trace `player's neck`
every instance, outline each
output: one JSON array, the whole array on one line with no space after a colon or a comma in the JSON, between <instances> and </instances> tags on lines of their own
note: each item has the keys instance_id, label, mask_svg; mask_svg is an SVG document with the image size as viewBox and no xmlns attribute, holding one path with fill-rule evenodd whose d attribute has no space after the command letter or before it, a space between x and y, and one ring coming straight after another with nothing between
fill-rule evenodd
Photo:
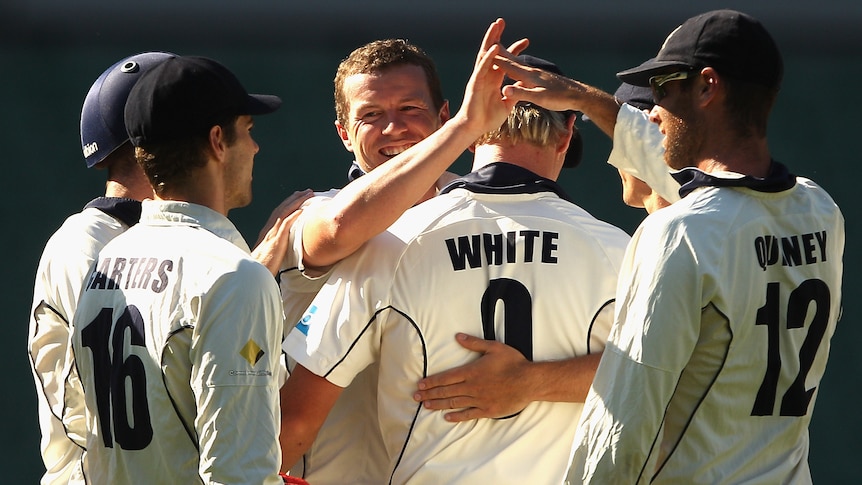
<instances>
[{"instance_id":1,"label":"player's neck","mask_svg":"<svg viewBox=\"0 0 862 485\"><path fill-rule=\"evenodd\" d=\"M719 126L708 128L713 135L700 151L701 155L697 167L706 172L727 171L757 177L766 177L770 171L771 158L766 137L752 134L745 136L740 136L733 130L723 129Z\"/></svg>"},{"instance_id":2,"label":"player's neck","mask_svg":"<svg viewBox=\"0 0 862 485\"><path fill-rule=\"evenodd\" d=\"M136 183L125 183L115 180L108 180L106 183L105 196L110 197L127 198L140 201L153 196L152 189L148 183L140 183L140 180Z\"/></svg>"}]
</instances>

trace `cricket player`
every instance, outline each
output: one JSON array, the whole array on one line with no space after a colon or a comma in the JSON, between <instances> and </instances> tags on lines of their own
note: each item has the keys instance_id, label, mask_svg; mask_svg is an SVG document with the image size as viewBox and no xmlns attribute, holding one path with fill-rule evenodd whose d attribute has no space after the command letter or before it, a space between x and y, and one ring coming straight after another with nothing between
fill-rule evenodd
<instances>
[{"instance_id":1,"label":"cricket player","mask_svg":"<svg viewBox=\"0 0 862 485\"><path fill-rule=\"evenodd\" d=\"M440 79L433 61L418 47L400 39L384 39L370 42L354 50L339 66L335 80L336 129L345 147L355 155L354 171L361 175L342 189L317 194L308 202L290 232L291 244L279 276L288 330L299 321L335 264L392 223L410 206L434 196L440 187L453 178L445 171L466 147L453 144L448 156L430 160L416 155L413 147L435 132L449 120L449 106L442 93ZM377 377L376 366L369 366L344 392L333 408L312 446L294 463L285 460L283 466L294 476L301 476L316 484L341 484L349 472L352 483L380 483L388 477L386 454L376 421L375 393ZM504 25L501 19L490 24L483 42L483 49L499 41ZM526 39L513 43L510 49L517 52L526 47Z\"/></svg>"},{"instance_id":2,"label":"cricket player","mask_svg":"<svg viewBox=\"0 0 862 485\"><path fill-rule=\"evenodd\" d=\"M791 174L785 166L771 158L766 137L767 120L783 76L783 61L774 40L760 22L743 12L717 9L688 19L668 36L655 58L617 75L622 81L652 88L656 106L650 116L665 136L665 160L681 184L681 200L647 217L633 237L621 272L615 324L584 409L570 481L576 483L812 483L808 463L808 427L829 353L830 341L841 312L842 261L845 237L843 216L829 194L811 180Z\"/></svg>"},{"instance_id":3,"label":"cricket player","mask_svg":"<svg viewBox=\"0 0 862 485\"><path fill-rule=\"evenodd\" d=\"M283 347L299 363L283 388L283 452L287 458L302 452L344 387L368 365L379 364L376 398L379 424L388 454L389 483L561 482L566 472L580 403L534 403L507 419L453 424L411 399L416 382L429 373L459 365L473 358L451 338L456 330L508 342L530 359L556 359L600 352L611 323L616 276L628 236L619 229L595 219L570 201L554 181L562 168L574 129L574 116L529 105L514 106L500 97L501 73L490 69L499 45L482 56L469 86L485 90L465 99L467 108L418 146L452 150L454 142L442 143L445 136L459 137L463 148L475 143L474 171L446 186L442 194L407 211L388 231L376 237L334 268L327 283L309 307L306 317L289 333ZM592 370L584 370L583 395L592 377ZM587 279L572 277L572 271L591 276ZM285 400L290 395L304 396L300 399Z\"/></svg>"},{"instance_id":4,"label":"cricket player","mask_svg":"<svg viewBox=\"0 0 862 485\"><path fill-rule=\"evenodd\" d=\"M71 346L71 324L81 288L98 253L107 242L137 223L141 212L140 201L152 195L152 189L134 157L123 120L123 111L128 93L141 75L174 54L159 52L145 52L121 59L105 70L93 83L84 100L80 121L81 144L87 167L107 171L107 180L104 196L92 200L80 212L69 217L47 242L38 266L28 336L28 351L36 385L39 421L41 432L41 456L46 469L40 483L84 483L83 456L86 446L86 436L83 391L77 378Z\"/></svg>"},{"instance_id":5,"label":"cricket player","mask_svg":"<svg viewBox=\"0 0 862 485\"><path fill-rule=\"evenodd\" d=\"M242 236L226 216L229 210L250 203L252 166L259 147L252 137L253 116L274 112L282 102L277 96L248 94L234 74L212 59L176 56L144 74L129 94L123 119L155 197L143 202L141 222L105 245L85 282L74 321L73 341L77 367L85 392L87 416L87 480L96 483L279 483L278 365L283 328L281 302L272 273L252 258Z\"/></svg>"}]
</instances>

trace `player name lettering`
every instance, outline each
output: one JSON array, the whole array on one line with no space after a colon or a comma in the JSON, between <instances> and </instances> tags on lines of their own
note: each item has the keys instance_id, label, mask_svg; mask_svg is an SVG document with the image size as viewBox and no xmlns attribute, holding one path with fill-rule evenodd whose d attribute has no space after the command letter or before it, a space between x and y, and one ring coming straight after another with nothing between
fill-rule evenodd
<instances>
[{"instance_id":1,"label":"player name lettering","mask_svg":"<svg viewBox=\"0 0 862 485\"><path fill-rule=\"evenodd\" d=\"M765 271L768 267L779 263L783 266L798 266L827 261L827 250L826 246L827 236L826 230L819 232L788 236L765 235L757 237L754 242L759 266Z\"/></svg>"},{"instance_id":2,"label":"player name lettering","mask_svg":"<svg viewBox=\"0 0 862 485\"><path fill-rule=\"evenodd\" d=\"M160 260L152 257L130 258L118 257L114 258L106 257L99 260L98 268L91 273L85 291L94 290L111 290L148 289L156 293L164 291L169 282L168 274L173 270L174 262L170 260Z\"/></svg>"},{"instance_id":3,"label":"player name lettering","mask_svg":"<svg viewBox=\"0 0 862 485\"><path fill-rule=\"evenodd\" d=\"M481 267L483 263L489 266L520 262L529 263L533 262L537 259L542 263L557 264L557 258L555 253L558 248L559 233L555 232L532 230L522 230L496 234L485 233L461 236L444 240L454 271Z\"/></svg>"}]
</instances>

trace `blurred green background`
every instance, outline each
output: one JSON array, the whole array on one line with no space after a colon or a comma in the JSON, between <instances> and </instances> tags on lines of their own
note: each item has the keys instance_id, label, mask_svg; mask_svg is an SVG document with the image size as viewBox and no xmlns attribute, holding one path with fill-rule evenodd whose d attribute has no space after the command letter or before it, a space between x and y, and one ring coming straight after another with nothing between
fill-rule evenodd
<instances>
[{"instance_id":1,"label":"blurred green background","mask_svg":"<svg viewBox=\"0 0 862 485\"><path fill-rule=\"evenodd\" d=\"M122 3L92 0L71 3L52 0L33 0L22 4L0 3L0 105L4 108L0 138L6 176L0 209L7 226L0 240L10 265L0 298L8 311L9 336L0 343L0 365L10 379L0 405L2 483L36 483L44 470L39 457L34 385L27 362L26 336L34 273L45 241L64 219L104 190L104 173L85 169L78 134L80 107L89 86L104 69L125 56L150 49L213 57L232 69L251 92L281 95L285 104L276 114L259 117L253 133L262 148L256 159L253 204L229 214L251 244L272 208L296 189L341 187L352 157L343 148L333 128L332 81L338 62L355 47L377 38L404 37L421 46L436 60L453 113L458 109L479 41L490 20L502 15L509 22L504 40L531 37L530 53L555 61L568 75L613 92L617 85L614 73L654 55L666 34L690 15L735 3L611 0L597 4L568 1L538 0L525 5L502 1L492 9L476 1L397 2L380 0L364 2L333 1L314 6L272 0L251 2L209 1ZM855 406L862 396L859 376L862 366L854 348L862 339L859 326L860 259L853 249L859 238L859 209L851 199L857 186L861 124L854 101L862 73L861 8L857 1L823 0L813 12L810 2L773 0L735 6L760 18L772 32L785 54L785 81L769 127L772 156L826 188L842 208L847 224L843 317L832 341L833 348L812 421L810 462L815 483L858 483L861 420ZM617 171L605 163L611 144L593 125L579 121L586 145L583 165L562 175L561 183L586 210L632 233L645 212L622 205ZM470 156L463 156L452 168L461 174L469 170Z\"/></svg>"}]
</instances>

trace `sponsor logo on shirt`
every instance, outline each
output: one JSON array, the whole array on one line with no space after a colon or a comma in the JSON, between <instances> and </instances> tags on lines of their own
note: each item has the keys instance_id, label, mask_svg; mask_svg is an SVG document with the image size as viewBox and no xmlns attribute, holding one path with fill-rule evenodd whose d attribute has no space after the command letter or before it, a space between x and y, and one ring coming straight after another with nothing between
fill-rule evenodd
<instances>
[{"instance_id":1,"label":"sponsor logo on shirt","mask_svg":"<svg viewBox=\"0 0 862 485\"><path fill-rule=\"evenodd\" d=\"M309 326L308 323L314 314L319 309L312 304L304 315L296 325L295 327L306 336L308 335Z\"/></svg>"},{"instance_id":2,"label":"sponsor logo on shirt","mask_svg":"<svg viewBox=\"0 0 862 485\"><path fill-rule=\"evenodd\" d=\"M245 359L254 367L266 353L262 349L254 340L250 339L247 342L240 351L240 355Z\"/></svg>"}]
</instances>

